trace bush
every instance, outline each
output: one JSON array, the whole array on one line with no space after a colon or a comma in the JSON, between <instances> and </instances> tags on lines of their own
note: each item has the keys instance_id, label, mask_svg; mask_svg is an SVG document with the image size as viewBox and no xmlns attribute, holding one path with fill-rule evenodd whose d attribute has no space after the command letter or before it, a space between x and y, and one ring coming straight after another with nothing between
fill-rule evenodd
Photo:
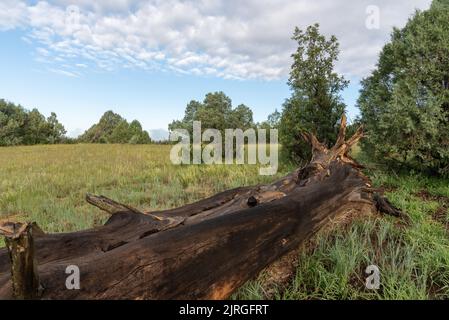
<instances>
[{"instance_id":1,"label":"bush","mask_svg":"<svg viewBox=\"0 0 449 320\"><path fill-rule=\"evenodd\" d=\"M382 49L377 67L370 76L362 81L362 89L358 104L361 110L362 122L366 128L368 136L362 144L363 150L375 159L393 164L400 164L420 170L429 170L443 174L449 174L449 26L449 0L433 2L431 9L423 12L417 11L402 30L394 29L391 41Z\"/></svg>"}]
</instances>

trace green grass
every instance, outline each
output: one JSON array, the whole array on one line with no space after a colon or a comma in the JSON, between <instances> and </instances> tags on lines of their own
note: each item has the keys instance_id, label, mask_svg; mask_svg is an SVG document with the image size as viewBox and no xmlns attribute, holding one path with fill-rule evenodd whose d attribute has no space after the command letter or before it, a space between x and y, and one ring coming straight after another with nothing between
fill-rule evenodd
<instances>
[{"instance_id":1,"label":"green grass","mask_svg":"<svg viewBox=\"0 0 449 320\"><path fill-rule=\"evenodd\" d=\"M85 193L101 194L116 200L136 207L143 210L154 210L176 207L195 201L232 187L270 182L274 177L258 175L258 167L248 165L226 165L206 166L188 165L180 166L172 165L169 159L170 146L164 145L97 145L82 144L78 145L60 145L0 148L0 219L8 218L23 221L36 221L46 232L58 232L79 230L102 224L108 216L84 201ZM286 173L279 171L278 176Z\"/></svg>"},{"instance_id":2,"label":"green grass","mask_svg":"<svg viewBox=\"0 0 449 320\"><path fill-rule=\"evenodd\" d=\"M84 197L86 192L101 194L144 210L152 210L176 207L233 187L269 182L277 178L258 175L258 167L248 165L216 166L174 166L169 161L170 146L142 145L59 145L46 146L0 148L0 219L12 219L22 221L36 221L46 232L58 232L79 230L102 224L108 216L85 202ZM375 167L366 171L376 187L386 187L388 199L407 213L409 221L383 216L356 220L352 224L318 234L300 254L296 273L287 286L274 292L277 299L449 299L449 181L413 173L399 174ZM264 283L258 279L249 282L234 295L234 299L263 299L265 295ZM365 267L376 264L381 270L381 286L379 290L369 290L365 288ZM290 171L291 167L281 167L277 176L281 176Z\"/></svg>"},{"instance_id":3,"label":"green grass","mask_svg":"<svg viewBox=\"0 0 449 320\"><path fill-rule=\"evenodd\" d=\"M366 171L376 187L384 186L387 190L386 195L397 206L407 213L410 220L384 216L356 220L348 226L340 227L335 230L320 233L308 243L307 249L300 253L296 272L290 284L275 291L274 299L449 299L449 180L412 173L399 174L384 171L380 168L374 168ZM264 284L258 278L248 283L234 295L234 299L263 299L265 295ZM380 270L380 290L369 290L364 287L367 275L363 272L368 265L377 265Z\"/></svg>"}]
</instances>

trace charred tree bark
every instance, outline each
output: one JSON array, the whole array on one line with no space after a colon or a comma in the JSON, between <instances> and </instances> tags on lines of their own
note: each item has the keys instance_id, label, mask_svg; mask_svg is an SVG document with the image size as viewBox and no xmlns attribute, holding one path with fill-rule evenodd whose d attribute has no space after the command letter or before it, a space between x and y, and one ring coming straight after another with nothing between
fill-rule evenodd
<instances>
[{"instance_id":1,"label":"charred tree bark","mask_svg":"<svg viewBox=\"0 0 449 320\"><path fill-rule=\"evenodd\" d=\"M369 180L360 170L361 166L348 155L350 148L363 136L360 129L351 139L345 140L346 119L343 118L338 139L334 147L327 149L311 134L304 134L304 138L310 143L313 149L313 158L308 165L269 185L239 188L223 192L212 197L177 209L145 213L103 197L88 195L86 201L112 214L104 226L84 231L60 234L38 234L34 237L38 274L43 289L41 297L47 299L224 299L245 282L254 277L263 269L293 250L332 220L348 213L373 212L380 203L372 188ZM11 298L15 297L16 278L11 276L11 266L6 249L1 249L0 254L0 298ZM70 265L76 265L80 271L80 290L70 290L66 288L66 268ZM387 210L388 202L382 201L382 210Z\"/></svg>"},{"instance_id":2,"label":"charred tree bark","mask_svg":"<svg viewBox=\"0 0 449 320\"><path fill-rule=\"evenodd\" d=\"M34 255L34 246L33 229L38 231L37 227L32 224L16 224L15 223L2 225L0 228L0 233L4 235L10 263L11 269L12 291L14 298L23 300L24 299L36 299L39 295L40 288L36 262Z\"/></svg>"}]
</instances>

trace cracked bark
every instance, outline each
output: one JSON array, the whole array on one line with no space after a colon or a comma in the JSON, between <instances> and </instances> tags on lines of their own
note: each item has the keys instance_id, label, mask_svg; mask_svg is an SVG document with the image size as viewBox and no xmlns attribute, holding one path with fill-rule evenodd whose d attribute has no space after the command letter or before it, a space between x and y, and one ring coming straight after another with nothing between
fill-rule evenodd
<instances>
[{"instance_id":1,"label":"cracked bark","mask_svg":"<svg viewBox=\"0 0 449 320\"><path fill-rule=\"evenodd\" d=\"M39 297L47 299L225 299L244 283L281 258L298 247L324 226L334 219L349 212L375 212L381 198L375 194L369 179L360 171L361 166L348 155L350 148L364 135L359 129L352 138L346 140L346 119L343 118L336 145L329 150L310 134L302 134L311 145L314 153L311 162L272 184L253 187L244 187L226 191L204 200L175 209L145 213L131 207L100 196L87 195L86 201L112 214L104 226L78 232L55 234L45 234L39 233L34 235L34 258L37 262L37 273L43 289ZM11 260L7 249L0 249L0 298L7 299L17 297L13 289L15 280L11 275ZM65 268L69 265L77 265L80 270L80 290L67 290ZM386 201L382 201L382 211L397 213Z\"/></svg>"}]
</instances>

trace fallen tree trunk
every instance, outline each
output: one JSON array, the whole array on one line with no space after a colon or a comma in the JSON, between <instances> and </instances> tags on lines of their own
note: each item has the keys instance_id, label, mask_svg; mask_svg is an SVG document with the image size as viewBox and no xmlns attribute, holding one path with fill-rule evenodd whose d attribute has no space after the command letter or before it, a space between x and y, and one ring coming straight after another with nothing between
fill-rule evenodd
<instances>
[{"instance_id":1,"label":"fallen tree trunk","mask_svg":"<svg viewBox=\"0 0 449 320\"><path fill-rule=\"evenodd\" d=\"M377 209L399 213L390 207L388 201L375 194L368 178L361 173L360 166L348 156L349 149L363 136L360 129L350 140L345 140L346 121L343 117L337 142L333 148L327 150L311 133L303 136L313 147L313 158L309 164L272 184L263 186L238 188L221 193L207 199L176 209L147 213L100 196L87 195L88 202L110 213L111 217L104 226L84 231L60 234L45 234L38 232L34 234L34 260L38 267L22 273L22 279L39 279L39 284L28 290L35 290L25 297L52 299L224 299L245 282L254 277L262 270L301 244L333 219L349 212L370 212ZM15 263L13 250L0 249L0 298L19 298L15 293L18 272L11 277L11 263ZM69 290L66 286L67 266L77 266L80 271L80 290ZM0 230L8 239L8 243L13 243L12 234L17 238L17 229L31 230L23 225L10 223L0 226Z\"/></svg>"}]
</instances>

